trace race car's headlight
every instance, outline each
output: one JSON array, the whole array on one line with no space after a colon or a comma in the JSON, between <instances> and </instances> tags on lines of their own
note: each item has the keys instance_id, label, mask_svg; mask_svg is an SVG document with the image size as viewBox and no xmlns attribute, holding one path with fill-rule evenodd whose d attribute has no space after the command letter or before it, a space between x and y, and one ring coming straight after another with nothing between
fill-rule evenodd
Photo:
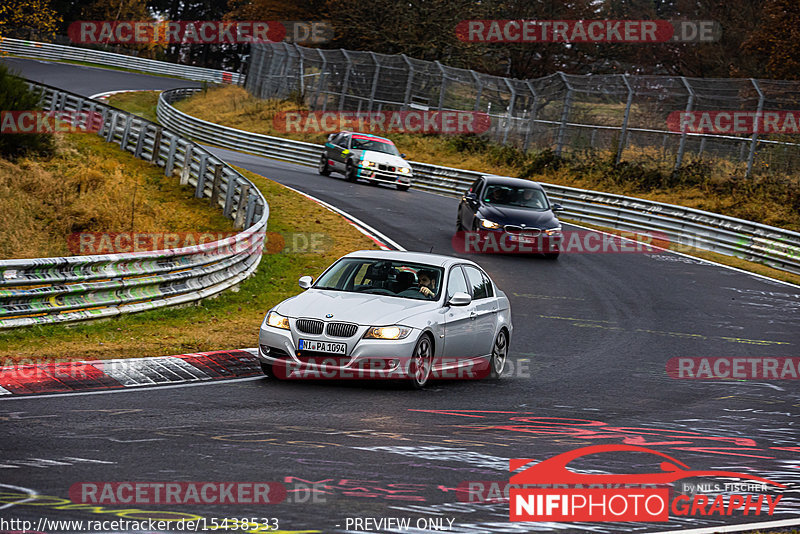
<instances>
[{"instance_id":1,"label":"race car's headlight","mask_svg":"<svg viewBox=\"0 0 800 534\"><path fill-rule=\"evenodd\" d=\"M366 160L362 160L361 164L365 167L374 167L378 164L377 163L369 160L364 159Z\"/></svg>"},{"instance_id":2,"label":"race car's headlight","mask_svg":"<svg viewBox=\"0 0 800 534\"><path fill-rule=\"evenodd\" d=\"M554 228L545 230L545 234L550 236L555 235L561 235L562 231L562 227L556 227L558 228Z\"/></svg>"},{"instance_id":3,"label":"race car's headlight","mask_svg":"<svg viewBox=\"0 0 800 534\"><path fill-rule=\"evenodd\" d=\"M266 324L275 328L288 329L290 328L288 318L277 313L278 312L271 311L268 315L266 320Z\"/></svg>"},{"instance_id":4,"label":"race car's headlight","mask_svg":"<svg viewBox=\"0 0 800 534\"><path fill-rule=\"evenodd\" d=\"M482 219L480 220L480 224L483 228L490 229L496 229L502 226L498 223L486 219Z\"/></svg>"},{"instance_id":5,"label":"race car's headlight","mask_svg":"<svg viewBox=\"0 0 800 534\"><path fill-rule=\"evenodd\" d=\"M398 169L400 173L406 174L410 174L411 173L411 169L407 167L399 167Z\"/></svg>"},{"instance_id":6,"label":"race car's headlight","mask_svg":"<svg viewBox=\"0 0 800 534\"><path fill-rule=\"evenodd\" d=\"M402 339L408 336L411 332L411 328L395 325L394 326L374 327L370 327L364 336L367 339L387 339L391 340Z\"/></svg>"}]
</instances>

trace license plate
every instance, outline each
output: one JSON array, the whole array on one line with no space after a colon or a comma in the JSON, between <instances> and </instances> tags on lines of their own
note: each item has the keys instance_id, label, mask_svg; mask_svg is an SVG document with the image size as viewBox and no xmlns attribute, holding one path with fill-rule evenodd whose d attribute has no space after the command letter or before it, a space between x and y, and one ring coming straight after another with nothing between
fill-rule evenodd
<instances>
[{"instance_id":1,"label":"license plate","mask_svg":"<svg viewBox=\"0 0 800 534\"><path fill-rule=\"evenodd\" d=\"M333 353L334 354L346 354L346 343L337 343L331 342L300 339L298 348L302 351L304 350L309 351Z\"/></svg>"},{"instance_id":2,"label":"license plate","mask_svg":"<svg viewBox=\"0 0 800 534\"><path fill-rule=\"evenodd\" d=\"M524 243L536 243L537 237L521 235L509 234L508 237L509 241Z\"/></svg>"}]
</instances>

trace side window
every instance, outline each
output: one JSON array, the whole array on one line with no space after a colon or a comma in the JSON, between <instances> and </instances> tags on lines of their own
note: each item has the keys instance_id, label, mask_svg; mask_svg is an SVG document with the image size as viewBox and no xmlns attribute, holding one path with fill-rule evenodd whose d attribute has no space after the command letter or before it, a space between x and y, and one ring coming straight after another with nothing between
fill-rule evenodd
<instances>
[{"instance_id":1,"label":"side window","mask_svg":"<svg viewBox=\"0 0 800 534\"><path fill-rule=\"evenodd\" d=\"M343 134L340 142L339 145L344 148L349 148L350 144L350 135L348 134Z\"/></svg>"},{"instance_id":2,"label":"side window","mask_svg":"<svg viewBox=\"0 0 800 534\"><path fill-rule=\"evenodd\" d=\"M473 300L478 300L491 296L492 290L489 280L477 268L470 266L463 266L468 279L468 283L471 288Z\"/></svg>"},{"instance_id":3,"label":"side window","mask_svg":"<svg viewBox=\"0 0 800 534\"><path fill-rule=\"evenodd\" d=\"M461 268L456 265L450 272L447 289L447 301L457 292L462 292L470 294L469 289Z\"/></svg>"},{"instance_id":4,"label":"side window","mask_svg":"<svg viewBox=\"0 0 800 534\"><path fill-rule=\"evenodd\" d=\"M343 134L340 133L335 136L334 137L331 142L333 145L340 146L342 138L343 138Z\"/></svg>"}]
</instances>

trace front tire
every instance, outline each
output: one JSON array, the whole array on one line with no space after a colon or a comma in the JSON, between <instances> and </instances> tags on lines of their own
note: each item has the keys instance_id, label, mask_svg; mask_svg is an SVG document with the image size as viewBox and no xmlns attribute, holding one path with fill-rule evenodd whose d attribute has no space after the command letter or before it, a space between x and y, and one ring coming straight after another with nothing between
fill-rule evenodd
<instances>
[{"instance_id":1,"label":"front tire","mask_svg":"<svg viewBox=\"0 0 800 534\"><path fill-rule=\"evenodd\" d=\"M410 187L410 185L399 185L398 183L397 188L400 191L407 191Z\"/></svg>"},{"instance_id":2,"label":"front tire","mask_svg":"<svg viewBox=\"0 0 800 534\"><path fill-rule=\"evenodd\" d=\"M416 345L409 364L409 373L411 376L411 386L415 389L422 389L427 383L431 373L433 361L433 344L429 335L423 334L418 341Z\"/></svg>"},{"instance_id":3,"label":"front tire","mask_svg":"<svg viewBox=\"0 0 800 534\"><path fill-rule=\"evenodd\" d=\"M328 164L328 160L327 155L323 153L320 160L318 167L318 173L324 176L328 176L331 174L331 170Z\"/></svg>"},{"instance_id":4,"label":"front tire","mask_svg":"<svg viewBox=\"0 0 800 534\"><path fill-rule=\"evenodd\" d=\"M492 379L498 379L501 377L506 365L508 352L508 335L505 330L501 330L498 334L493 345L490 363L490 372L489 377Z\"/></svg>"},{"instance_id":5,"label":"front tire","mask_svg":"<svg viewBox=\"0 0 800 534\"><path fill-rule=\"evenodd\" d=\"M357 182L356 169L351 160L348 160L346 164L346 169L345 174L347 181L352 182Z\"/></svg>"}]
</instances>

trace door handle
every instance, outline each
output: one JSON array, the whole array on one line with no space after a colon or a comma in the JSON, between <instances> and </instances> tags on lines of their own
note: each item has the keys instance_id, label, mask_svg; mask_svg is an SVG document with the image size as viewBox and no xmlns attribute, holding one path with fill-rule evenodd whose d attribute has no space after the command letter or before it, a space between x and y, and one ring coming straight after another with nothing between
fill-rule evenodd
<instances>
[{"instance_id":1,"label":"door handle","mask_svg":"<svg viewBox=\"0 0 800 534\"><path fill-rule=\"evenodd\" d=\"M471 311L470 314L470 319L474 320L477 315L477 312L475 311Z\"/></svg>"}]
</instances>

